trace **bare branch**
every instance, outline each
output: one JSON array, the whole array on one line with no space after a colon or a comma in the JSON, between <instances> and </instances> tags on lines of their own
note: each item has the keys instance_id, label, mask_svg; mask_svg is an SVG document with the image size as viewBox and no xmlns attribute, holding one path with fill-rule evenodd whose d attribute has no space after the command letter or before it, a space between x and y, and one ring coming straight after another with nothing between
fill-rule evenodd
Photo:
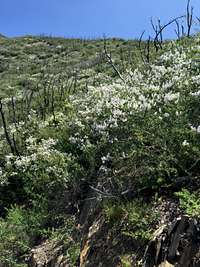
<instances>
[{"instance_id":1,"label":"bare branch","mask_svg":"<svg viewBox=\"0 0 200 267\"><path fill-rule=\"evenodd\" d=\"M101 196L101 198L118 198L118 197L109 193L103 191L99 189L92 186L89 186L93 191L97 193L97 195Z\"/></svg>"},{"instance_id":2,"label":"bare branch","mask_svg":"<svg viewBox=\"0 0 200 267\"><path fill-rule=\"evenodd\" d=\"M6 140L9 146L12 153L15 154L15 149L10 138L7 128L7 125L4 113L3 108L2 100L0 98L0 113L2 120L4 132Z\"/></svg>"},{"instance_id":3,"label":"bare branch","mask_svg":"<svg viewBox=\"0 0 200 267\"><path fill-rule=\"evenodd\" d=\"M157 42L158 38L158 36L159 36L161 32L163 32L164 29L175 22L179 19L183 18L186 16L184 15L177 17L169 21L169 22L162 26L161 27L157 33L154 38L154 42Z\"/></svg>"},{"instance_id":4,"label":"bare branch","mask_svg":"<svg viewBox=\"0 0 200 267\"><path fill-rule=\"evenodd\" d=\"M161 30L162 27L160 19L158 19L158 26L160 31L161 29L160 33L160 43L162 49L163 37L163 31Z\"/></svg>"},{"instance_id":5,"label":"bare branch","mask_svg":"<svg viewBox=\"0 0 200 267\"><path fill-rule=\"evenodd\" d=\"M180 25L178 21L179 20L175 20L176 25L177 29L175 29L175 33L176 33L178 39L180 39Z\"/></svg>"},{"instance_id":6,"label":"bare branch","mask_svg":"<svg viewBox=\"0 0 200 267\"><path fill-rule=\"evenodd\" d=\"M190 35L193 22L193 7L190 8L190 0L188 0L187 5L187 16L186 14L187 20L187 37L191 36Z\"/></svg>"},{"instance_id":7,"label":"bare branch","mask_svg":"<svg viewBox=\"0 0 200 267\"><path fill-rule=\"evenodd\" d=\"M150 35L147 41L146 48L145 46L146 50L145 53L146 51L145 57L146 55L146 59L149 64L150 60L150 44L151 38Z\"/></svg>"},{"instance_id":8,"label":"bare branch","mask_svg":"<svg viewBox=\"0 0 200 267\"><path fill-rule=\"evenodd\" d=\"M121 80L125 83L126 83L124 79L114 63L110 53L108 53L107 49L106 38L104 38L104 53L108 62L112 67Z\"/></svg>"},{"instance_id":9,"label":"bare branch","mask_svg":"<svg viewBox=\"0 0 200 267\"><path fill-rule=\"evenodd\" d=\"M146 63L143 55L143 51L141 45L143 36L145 32L145 30L144 30L141 35L139 39L139 48L141 56L143 63Z\"/></svg>"}]
</instances>

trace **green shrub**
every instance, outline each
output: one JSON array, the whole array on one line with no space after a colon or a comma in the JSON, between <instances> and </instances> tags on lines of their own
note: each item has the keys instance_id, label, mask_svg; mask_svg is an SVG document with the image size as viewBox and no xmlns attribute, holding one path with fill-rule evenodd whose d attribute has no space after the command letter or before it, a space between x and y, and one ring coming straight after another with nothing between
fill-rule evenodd
<instances>
[{"instance_id":1,"label":"green shrub","mask_svg":"<svg viewBox=\"0 0 200 267\"><path fill-rule=\"evenodd\" d=\"M193 217L197 217L197 219L200 215L200 201L199 194L198 192L194 193L192 193L186 189L182 189L182 191L176 193L175 195L179 197L180 203L180 207L184 210L186 214Z\"/></svg>"},{"instance_id":2,"label":"green shrub","mask_svg":"<svg viewBox=\"0 0 200 267\"><path fill-rule=\"evenodd\" d=\"M120 230L121 228L121 234L134 238L143 240L145 241L150 239L153 231L152 226L159 218L159 214L156 212L152 212L152 208L151 205L146 204L141 200L129 202L124 204L119 202L115 203L110 203L106 204L104 209L105 215L109 223L117 226L121 225Z\"/></svg>"},{"instance_id":3,"label":"green shrub","mask_svg":"<svg viewBox=\"0 0 200 267\"><path fill-rule=\"evenodd\" d=\"M23 264L25 256L29 249L30 242L29 231L31 231L31 225L28 225L26 221L28 218L28 214L25 215L25 213L23 209L19 207L12 207L8 212L8 214L5 220L1 219L0 222L0 263L5 264L2 266L9 267L11 266L16 267L23 267L27 265Z\"/></svg>"}]
</instances>

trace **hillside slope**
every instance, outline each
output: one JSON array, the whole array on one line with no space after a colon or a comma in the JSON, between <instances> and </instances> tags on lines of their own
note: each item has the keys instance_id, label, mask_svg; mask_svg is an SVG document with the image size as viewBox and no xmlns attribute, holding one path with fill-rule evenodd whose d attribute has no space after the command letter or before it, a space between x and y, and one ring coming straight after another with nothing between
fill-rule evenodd
<instances>
[{"instance_id":1,"label":"hillside slope","mask_svg":"<svg viewBox=\"0 0 200 267\"><path fill-rule=\"evenodd\" d=\"M150 43L149 53L146 54L147 43L117 39L99 40L86 40L45 37L0 38L0 230L0 264L4 267L74 266L89 267L141 266L146 267L161 266L200 266L200 246L199 219L200 213L199 188L200 148L200 112L199 103L200 67L199 63L200 37L196 36L163 43L162 48L157 51L154 42Z\"/></svg>"}]
</instances>

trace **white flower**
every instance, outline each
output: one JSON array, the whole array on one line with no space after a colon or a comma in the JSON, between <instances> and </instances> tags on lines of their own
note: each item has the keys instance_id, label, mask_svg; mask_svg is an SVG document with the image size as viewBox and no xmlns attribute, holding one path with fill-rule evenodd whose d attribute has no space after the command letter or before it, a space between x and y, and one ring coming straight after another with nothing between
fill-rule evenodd
<instances>
[{"instance_id":1,"label":"white flower","mask_svg":"<svg viewBox=\"0 0 200 267\"><path fill-rule=\"evenodd\" d=\"M110 160L111 158L110 153L109 153L105 156L101 157L102 162L103 164Z\"/></svg>"},{"instance_id":2,"label":"white flower","mask_svg":"<svg viewBox=\"0 0 200 267\"><path fill-rule=\"evenodd\" d=\"M26 143L31 145L35 144L37 139L35 137L31 136L27 139L26 138Z\"/></svg>"},{"instance_id":3,"label":"white flower","mask_svg":"<svg viewBox=\"0 0 200 267\"><path fill-rule=\"evenodd\" d=\"M164 101L165 103L176 100L179 100L180 95L179 91L178 93L170 93L172 92L168 93L164 96Z\"/></svg>"},{"instance_id":4,"label":"white flower","mask_svg":"<svg viewBox=\"0 0 200 267\"><path fill-rule=\"evenodd\" d=\"M200 133L200 125L197 127L192 126L194 125L190 125L191 130L195 132Z\"/></svg>"},{"instance_id":5,"label":"white flower","mask_svg":"<svg viewBox=\"0 0 200 267\"><path fill-rule=\"evenodd\" d=\"M196 91L198 92L190 93L190 95L195 96L200 96L200 91Z\"/></svg>"},{"instance_id":6,"label":"white flower","mask_svg":"<svg viewBox=\"0 0 200 267\"><path fill-rule=\"evenodd\" d=\"M186 140L184 140L182 144L184 146L189 146L189 142Z\"/></svg>"},{"instance_id":7,"label":"white flower","mask_svg":"<svg viewBox=\"0 0 200 267\"><path fill-rule=\"evenodd\" d=\"M167 118L168 117L171 115L168 113L164 113L163 116Z\"/></svg>"}]
</instances>

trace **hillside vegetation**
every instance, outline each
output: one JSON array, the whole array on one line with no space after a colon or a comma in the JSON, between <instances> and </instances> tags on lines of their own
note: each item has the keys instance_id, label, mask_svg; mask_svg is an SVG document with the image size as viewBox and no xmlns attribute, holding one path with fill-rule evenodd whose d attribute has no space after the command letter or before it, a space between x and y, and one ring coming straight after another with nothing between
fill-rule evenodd
<instances>
[{"instance_id":1,"label":"hillside vegetation","mask_svg":"<svg viewBox=\"0 0 200 267\"><path fill-rule=\"evenodd\" d=\"M43 266L105 266L147 266L147 251L156 231L163 225L168 225L176 218L183 216L197 223L200 215L199 187L200 151L200 38L198 34L192 37L183 37L178 40L163 42L162 49L156 50L153 42L150 42L149 53L145 57L147 42L131 41L119 39L97 40L64 39L41 36L37 37L28 36L12 39L0 37L0 197L0 266L10 267L40 266L32 264L34 249L43 244L57 244L52 249L58 248L63 265L39 265ZM192 266L200 266L197 256L195 262Z\"/></svg>"}]
</instances>

